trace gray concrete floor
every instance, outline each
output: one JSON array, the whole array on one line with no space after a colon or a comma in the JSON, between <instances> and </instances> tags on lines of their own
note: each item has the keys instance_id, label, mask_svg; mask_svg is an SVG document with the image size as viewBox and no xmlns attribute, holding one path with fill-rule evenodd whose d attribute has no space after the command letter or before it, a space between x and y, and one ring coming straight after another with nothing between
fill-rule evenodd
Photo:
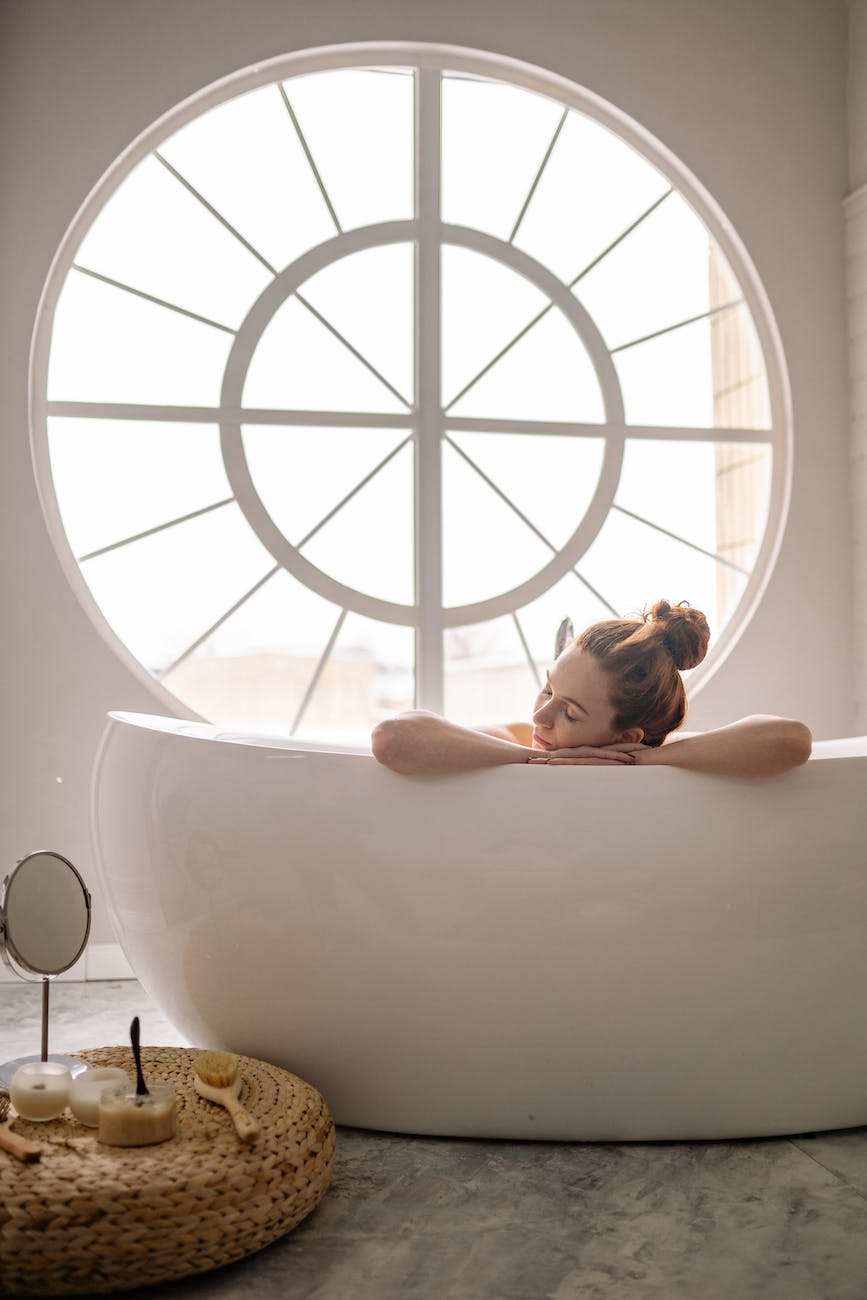
<instances>
[{"instance_id":1,"label":"gray concrete floor","mask_svg":"<svg viewBox=\"0 0 867 1300\"><path fill-rule=\"evenodd\" d=\"M673 1300L867 1300L867 1128L773 1139L692 1143L568 1144L415 1138L340 1128L332 1185L318 1209L293 1232L249 1259L200 1277L136 1292L136 1296L178 1300L284 1297L288 1300L615 1300L650 1297ZM134 981L85 984L56 983L52 990L51 1051L63 1052L127 1042L131 1015L141 1016L144 1043L175 1046L185 1043ZM0 984L0 1060L39 1051L40 993L36 985Z\"/></svg>"}]
</instances>

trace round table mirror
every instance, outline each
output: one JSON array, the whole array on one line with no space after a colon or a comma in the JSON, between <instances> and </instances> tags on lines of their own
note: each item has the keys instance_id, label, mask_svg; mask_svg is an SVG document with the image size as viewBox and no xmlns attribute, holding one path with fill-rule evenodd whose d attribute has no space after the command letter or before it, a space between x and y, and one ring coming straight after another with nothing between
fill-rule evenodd
<instances>
[{"instance_id":1,"label":"round table mirror","mask_svg":"<svg viewBox=\"0 0 867 1300\"><path fill-rule=\"evenodd\" d=\"M78 871L67 859L54 852L37 851L22 859L7 878L1 907L6 954L25 976L54 976L70 968L83 953L89 936L91 917L91 898Z\"/></svg>"},{"instance_id":2,"label":"round table mirror","mask_svg":"<svg viewBox=\"0 0 867 1300\"><path fill-rule=\"evenodd\" d=\"M21 859L3 883L3 893L0 902L0 950L7 965L22 978L40 980L43 988L42 1057L21 1057L0 1067L0 1081L8 1083L10 1074L24 1061L36 1059L47 1060L48 992L50 979L72 967L85 950L91 927L91 897L79 872L66 858L56 852L39 850ZM53 1056L54 1060L83 1068L85 1064L74 1058Z\"/></svg>"}]
</instances>

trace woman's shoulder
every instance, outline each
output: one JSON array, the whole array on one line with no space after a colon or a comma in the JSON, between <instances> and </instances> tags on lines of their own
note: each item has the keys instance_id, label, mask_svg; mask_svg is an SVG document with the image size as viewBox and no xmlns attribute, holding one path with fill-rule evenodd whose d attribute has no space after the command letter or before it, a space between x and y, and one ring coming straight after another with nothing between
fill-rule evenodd
<instances>
[{"instance_id":1,"label":"woman's shoulder","mask_svg":"<svg viewBox=\"0 0 867 1300\"><path fill-rule=\"evenodd\" d=\"M533 727L531 723L523 722L511 722L476 728L480 732L502 739L514 742L528 747L532 747L532 739Z\"/></svg>"}]
</instances>

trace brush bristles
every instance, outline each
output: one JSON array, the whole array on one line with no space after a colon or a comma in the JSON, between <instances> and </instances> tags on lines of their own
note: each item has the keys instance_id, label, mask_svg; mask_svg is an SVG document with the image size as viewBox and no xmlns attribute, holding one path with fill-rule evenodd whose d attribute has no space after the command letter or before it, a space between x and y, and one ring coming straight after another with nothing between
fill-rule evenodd
<instances>
[{"instance_id":1,"label":"brush bristles","mask_svg":"<svg viewBox=\"0 0 867 1300\"><path fill-rule=\"evenodd\" d=\"M206 1051L199 1054L193 1062L195 1071L205 1084L212 1087L223 1088L231 1086L235 1079L238 1069L239 1059L237 1055L222 1051Z\"/></svg>"}]
</instances>

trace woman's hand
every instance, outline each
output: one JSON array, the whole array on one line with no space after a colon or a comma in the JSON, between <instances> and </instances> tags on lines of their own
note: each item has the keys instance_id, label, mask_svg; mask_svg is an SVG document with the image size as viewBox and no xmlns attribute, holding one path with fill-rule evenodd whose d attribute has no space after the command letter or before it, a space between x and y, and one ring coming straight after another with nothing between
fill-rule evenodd
<instances>
[{"instance_id":1,"label":"woman's hand","mask_svg":"<svg viewBox=\"0 0 867 1300\"><path fill-rule=\"evenodd\" d=\"M640 744L629 742L600 747L584 746L554 750L546 752L537 751L527 760L529 764L565 765L609 765L622 766L635 764L637 754L645 747Z\"/></svg>"}]
</instances>

